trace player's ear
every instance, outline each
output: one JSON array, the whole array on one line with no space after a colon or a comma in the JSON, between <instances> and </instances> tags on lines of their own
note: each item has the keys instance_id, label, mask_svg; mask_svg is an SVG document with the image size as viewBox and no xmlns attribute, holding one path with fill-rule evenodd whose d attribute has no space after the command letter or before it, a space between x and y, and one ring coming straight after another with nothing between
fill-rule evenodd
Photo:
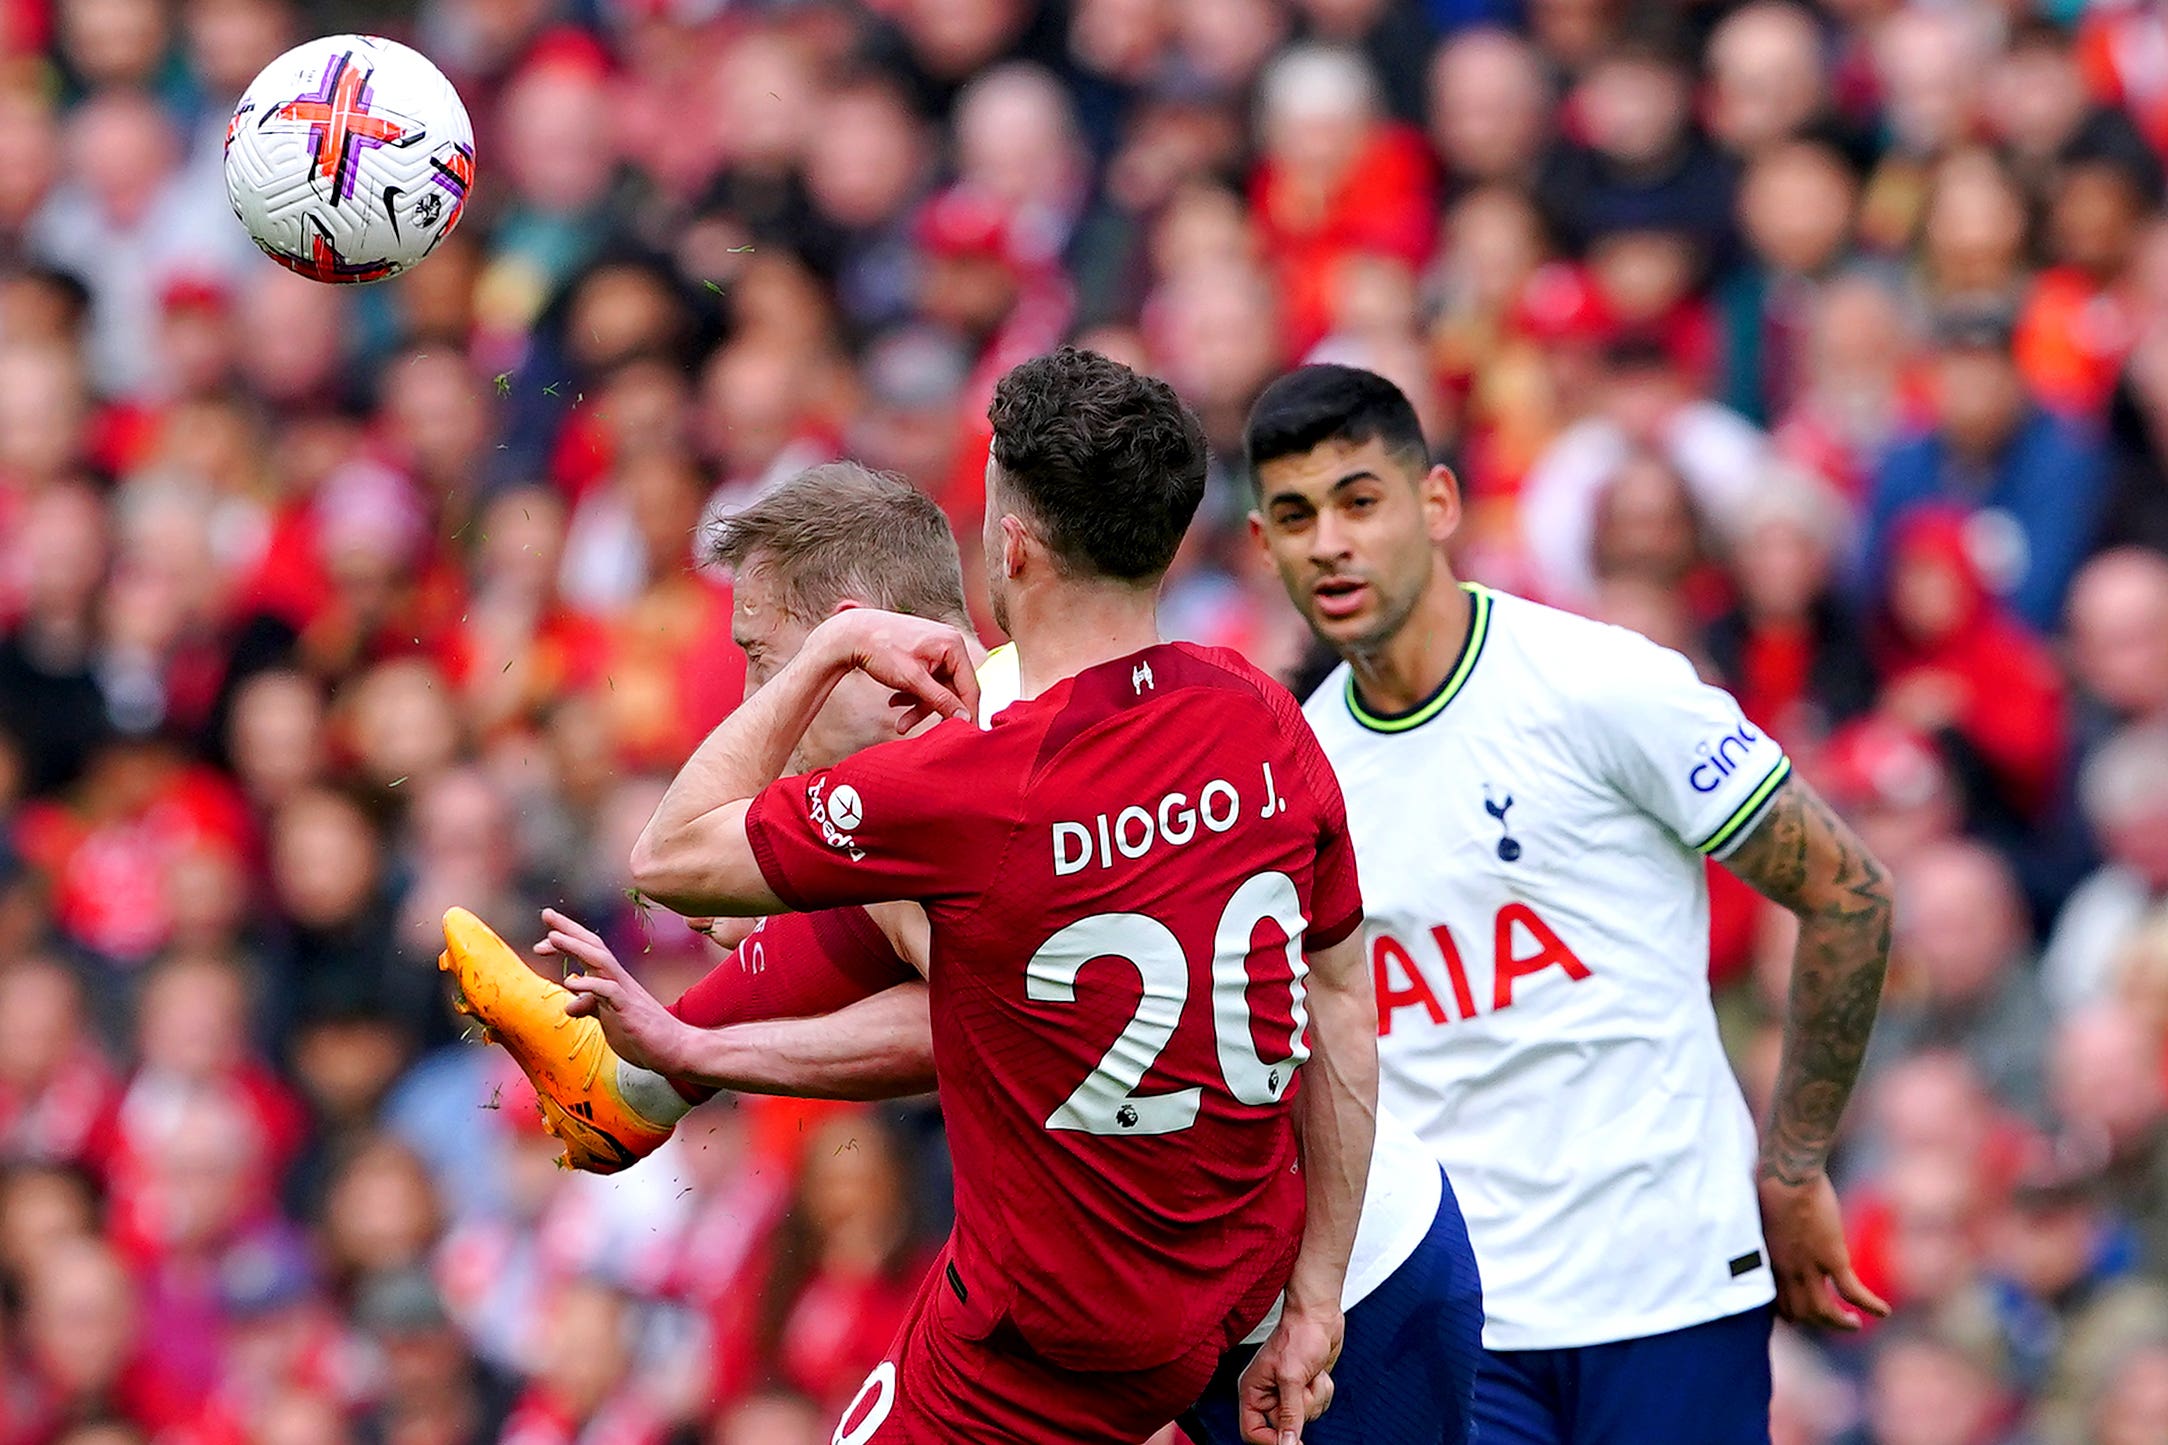
<instances>
[{"instance_id":1,"label":"player's ear","mask_svg":"<svg viewBox=\"0 0 2168 1445\"><path fill-rule=\"evenodd\" d=\"M1018 577L1024 569L1033 540L1031 533L1017 516L1010 512L1001 517L1003 575L1010 578Z\"/></svg>"},{"instance_id":2,"label":"player's ear","mask_svg":"<svg viewBox=\"0 0 2168 1445\"><path fill-rule=\"evenodd\" d=\"M854 598L846 596L838 600L831 609L829 615L833 616L840 615L850 610L855 610L868 605Z\"/></svg>"},{"instance_id":3,"label":"player's ear","mask_svg":"<svg viewBox=\"0 0 2168 1445\"><path fill-rule=\"evenodd\" d=\"M1248 533L1260 555L1270 560L1271 552L1264 525L1264 519L1259 511L1253 509L1247 513L1247 525Z\"/></svg>"},{"instance_id":4,"label":"player's ear","mask_svg":"<svg viewBox=\"0 0 2168 1445\"><path fill-rule=\"evenodd\" d=\"M1441 544L1449 540L1457 530L1462 517L1461 492L1457 477L1449 467L1439 463L1430 468L1418 485L1425 516L1427 534L1433 542Z\"/></svg>"}]
</instances>

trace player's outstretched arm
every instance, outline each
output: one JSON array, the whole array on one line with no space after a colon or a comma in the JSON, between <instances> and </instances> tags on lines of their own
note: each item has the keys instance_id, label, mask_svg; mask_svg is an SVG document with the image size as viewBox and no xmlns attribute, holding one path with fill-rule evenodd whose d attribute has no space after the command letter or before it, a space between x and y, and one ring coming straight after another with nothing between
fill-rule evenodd
<instances>
[{"instance_id":1,"label":"player's outstretched arm","mask_svg":"<svg viewBox=\"0 0 2168 1445\"><path fill-rule=\"evenodd\" d=\"M1779 1290L1778 1309L1787 1319L1854 1330L1861 1324L1849 1305L1885 1316L1889 1307L1860 1282L1849 1263L1836 1198L1824 1168L1863 1057L1878 1008L1891 940L1892 892L1887 872L1808 784L1794 777L1782 787L1763 818L1725 861L1732 871L1800 919L1779 1072L1761 1151L1759 1185L1766 1235Z\"/></svg>"},{"instance_id":2,"label":"player's outstretched arm","mask_svg":"<svg viewBox=\"0 0 2168 1445\"><path fill-rule=\"evenodd\" d=\"M747 836L745 817L751 798L780 775L793 749L838 682L852 670L863 670L914 704L898 729L905 732L929 715L970 717L978 696L967 644L958 630L940 623L867 609L850 609L819 624L791 663L706 737L674 779L633 849L631 867L635 885L645 894L686 916L768 914L786 908L764 879Z\"/></svg>"},{"instance_id":3,"label":"player's outstretched arm","mask_svg":"<svg viewBox=\"0 0 2168 1445\"><path fill-rule=\"evenodd\" d=\"M1307 1209L1303 1240L1287 1287L1280 1322L1243 1374L1240 1399L1245 1438L1259 1445L1295 1445L1304 1422L1321 1414L1331 1398L1330 1368L1337 1358L1343 1337L1342 1291L1367 1184L1375 1130L1378 1076L1376 1001L1359 928L1337 944L1308 955L1311 1056L1301 1069L1301 1088L1295 1107L1306 1185Z\"/></svg>"},{"instance_id":4,"label":"player's outstretched arm","mask_svg":"<svg viewBox=\"0 0 2168 1445\"><path fill-rule=\"evenodd\" d=\"M561 915L550 913L551 930L536 952L575 961L587 971L566 977L565 986L576 995L566 1011L597 1016L614 1051L627 1062L678 1082L748 1093L845 1100L880 1100L928 1092L936 1087L926 985L902 984L820 1017L757 1021L705 1030L676 1018L620 963L598 936Z\"/></svg>"},{"instance_id":5,"label":"player's outstretched arm","mask_svg":"<svg viewBox=\"0 0 2168 1445\"><path fill-rule=\"evenodd\" d=\"M932 1092L936 1087L927 985L908 982L822 1017L746 1023L696 1033L680 1077L696 1084L745 1093L839 1100L885 1100Z\"/></svg>"}]
</instances>

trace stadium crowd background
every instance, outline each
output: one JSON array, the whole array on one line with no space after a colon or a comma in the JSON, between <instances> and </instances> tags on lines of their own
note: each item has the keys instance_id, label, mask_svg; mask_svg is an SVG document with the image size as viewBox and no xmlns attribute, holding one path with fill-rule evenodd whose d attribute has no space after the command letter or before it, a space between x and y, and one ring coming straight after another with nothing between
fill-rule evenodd
<instances>
[{"instance_id":1,"label":"stadium crowd background","mask_svg":"<svg viewBox=\"0 0 2168 1445\"><path fill-rule=\"evenodd\" d=\"M1167 629L1314 679L1304 633L1247 546L1238 440L1246 403L1276 370L1308 357L1353 360L1400 380L1467 488L1466 573L1631 625L1687 651L1787 745L1895 868L1902 896L1888 1002L1839 1164L1858 1261L1898 1314L1859 1339L1777 1339L1778 1445L2157 1445L2168 1440L2168 228L2168 7L2140 2L1616 4L1609 0L880 0L430 0L417 6L266 0L4 0L0 35L0 1441L813 1445L884 1345L946 1221L937 1114L722 1101L692 1116L669 1151L614 1182L556 1174L520 1080L497 1051L460 1046L432 967L439 911L456 900L520 938L548 900L597 924L666 995L707 966L706 944L626 896L622 861L667 772L738 695L726 580L697 566L700 518L809 463L844 454L910 475L976 536L990 383L1011 362L1072 338L1169 377L1203 415L1221 462L1165 605ZM413 39L461 86L479 131L480 185L461 231L410 277L356 292L296 280L252 252L222 197L218 142L232 96L290 41L357 26ZM1786 942L1771 913L1718 877L1714 984L1750 1096L1770 1078Z\"/></svg>"}]
</instances>

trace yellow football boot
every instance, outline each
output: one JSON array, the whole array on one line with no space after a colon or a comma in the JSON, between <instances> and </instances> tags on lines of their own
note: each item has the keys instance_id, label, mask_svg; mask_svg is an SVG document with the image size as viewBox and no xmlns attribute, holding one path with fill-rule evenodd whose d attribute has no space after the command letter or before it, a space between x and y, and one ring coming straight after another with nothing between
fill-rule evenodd
<instances>
[{"instance_id":1,"label":"yellow football boot","mask_svg":"<svg viewBox=\"0 0 2168 1445\"><path fill-rule=\"evenodd\" d=\"M621 1171L657 1149L671 1134L671 1125L646 1119L625 1100L620 1089L620 1062L596 1018L567 1016L564 1005L575 996L559 983L540 974L472 912L454 906L443 919L447 947L437 966L455 977L459 994L454 1006L483 1024L486 1039L503 1045L534 1084L547 1130L566 1145L565 1166L604 1175Z\"/></svg>"}]
</instances>

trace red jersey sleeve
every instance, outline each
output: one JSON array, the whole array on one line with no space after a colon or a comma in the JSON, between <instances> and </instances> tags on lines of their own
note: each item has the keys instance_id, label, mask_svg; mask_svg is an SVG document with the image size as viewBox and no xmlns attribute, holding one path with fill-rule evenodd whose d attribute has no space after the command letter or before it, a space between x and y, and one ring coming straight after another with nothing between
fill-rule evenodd
<instances>
[{"instance_id":1,"label":"red jersey sleeve","mask_svg":"<svg viewBox=\"0 0 2168 1445\"><path fill-rule=\"evenodd\" d=\"M1343 798L1337 780L1314 740L1305 733L1303 743L1317 755L1318 767L1309 771L1320 807L1318 855L1312 898L1312 923L1305 933L1305 948L1322 949L1341 942L1363 924L1363 909L1354 848L1349 834Z\"/></svg>"},{"instance_id":2,"label":"red jersey sleeve","mask_svg":"<svg viewBox=\"0 0 2168 1445\"><path fill-rule=\"evenodd\" d=\"M1305 948L1316 950L1333 946L1352 934L1364 921L1354 847L1349 834L1344 798L1334 771L1297 701L1275 685L1260 689L1292 751L1296 772L1315 808L1318 825L1318 855L1311 899L1312 925L1305 931Z\"/></svg>"},{"instance_id":3,"label":"red jersey sleeve","mask_svg":"<svg viewBox=\"0 0 2168 1445\"><path fill-rule=\"evenodd\" d=\"M776 781L753 799L745 820L748 840L766 882L787 905L800 912L897 900L923 901L971 895L982 887L1006 844L1014 816L1013 787L1005 783L998 750L972 723L957 721L917 736L871 748L830 768Z\"/></svg>"},{"instance_id":4,"label":"red jersey sleeve","mask_svg":"<svg viewBox=\"0 0 2168 1445\"><path fill-rule=\"evenodd\" d=\"M851 908L809 913L782 914L766 920L708 974L690 987L670 1009L679 1019L704 1029L741 1023L822 1016L919 977L915 970L895 953L886 936L863 909Z\"/></svg>"}]
</instances>

